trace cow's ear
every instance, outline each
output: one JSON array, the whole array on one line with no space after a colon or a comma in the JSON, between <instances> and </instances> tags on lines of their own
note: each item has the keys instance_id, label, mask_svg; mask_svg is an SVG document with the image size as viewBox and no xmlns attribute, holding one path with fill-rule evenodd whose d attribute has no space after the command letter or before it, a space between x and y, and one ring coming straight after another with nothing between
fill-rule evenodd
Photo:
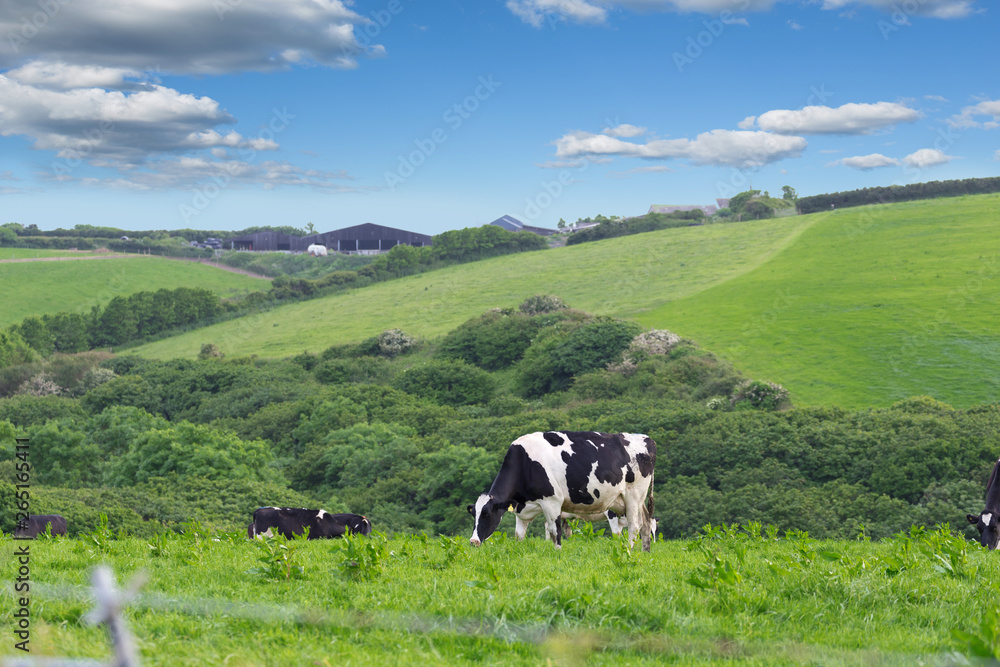
<instances>
[{"instance_id":1,"label":"cow's ear","mask_svg":"<svg viewBox=\"0 0 1000 667\"><path fill-rule=\"evenodd\" d=\"M976 515L967 514L967 520L968 520L970 524L975 525L978 523L980 517Z\"/></svg>"},{"instance_id":2,"label":"cow's ear","mask_svg":"<svg viewBox=\"0 0 1000 667\"><path fill-rule=\"evenodd\" d=\"M470 504L468 506L467 504L467 509L468 513L473 514L474 514L474 505Z\"/></svg>"}]
</instances>

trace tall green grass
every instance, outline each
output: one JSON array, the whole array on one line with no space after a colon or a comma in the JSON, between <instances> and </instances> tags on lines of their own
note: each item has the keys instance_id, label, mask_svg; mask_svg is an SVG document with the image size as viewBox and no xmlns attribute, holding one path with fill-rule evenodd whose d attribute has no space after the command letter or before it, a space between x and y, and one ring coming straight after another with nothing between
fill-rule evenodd
<instances>
[{"instance_id":1,"label":"tall green grass","mask_svg":"<svg viewBox=\"0 0 1000 667\"><path fill-rule=\"evenodd\" d=\"M0 309L0 328L18 322L28 315L53 314L59 312L88 312L93 305L105 304L116 296L124 296L140 291L154 291L161 288L198 287L210 290L221 296L269 288L267 281L191 262L139 256L90 260L0 263L0 282L3 286L3 305ZM0 249L0 259L8 249Z\"/></svg>"},{"instance_id":2,"label":"tall green grass","mask_svg":"<svg viewBox=\"0 0 1000 667\"><path fill-rule=\"evenodd\" d=\"M90 605L85 587L94 565L106 561L125 582L143 571L150 577L139 599L125 612L146 665L541 664L614 664L879 665L942 664L949 655L996 651L997 561L977 545L941 532L905 535L880 543L863 541L816 542L793 532L779 539L754 526L715 528L700 540L654 543L651 554L630 550L621 539L576 537L565 540L561 552L537 537L519 543L499 534L474 550L465 538L371 537L329 541L251 542L239 534L214 541L197 531L160 540L114 539L110 530L77 540L41 540L31 543L31 645L33 654L101 658L110 654L103 631L82 624ZM0 655L13 655L13 589L7 586L0 595ZM11 582L16 574L11 540L4 537L3 581ZM270 567L283 557L292 567Z\"/></svg>"}]
</instances>

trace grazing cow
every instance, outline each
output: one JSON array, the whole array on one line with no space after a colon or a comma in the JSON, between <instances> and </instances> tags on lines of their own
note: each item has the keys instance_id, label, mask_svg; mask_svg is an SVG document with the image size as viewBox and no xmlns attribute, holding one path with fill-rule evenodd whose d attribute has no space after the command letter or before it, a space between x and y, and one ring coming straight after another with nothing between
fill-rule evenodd
<instances>
[{"instance_id":1,"label":"grazing cow","mask_svg":"<svg viewBox=\"0 0 1000 667\"><path fill-rule=\"evenodd\" d=\"M307 247L307 253L314 257L324 256L328 256L328 249L323 245L316 244L312 244Z\"/></svg>"},{"instance_id":2,"label":"grazing cow","mask_svg":"<svg viewBox=\"0 0 1000 667\"><path fill-rule=\"evenodd\" d=\"M997 549L1000 542L1000 528L996 525L1000 518L1000 484L998 484L998 470L1000 470L1000 459L994 466L987 484L985 510L978 515L966 515L969 523L976 526L980 534L980 543L988 549L993 550Z\"/></svg>"},{"instance_id":3,"label":"grazing cow","mask_svg":"<svg viewBox=\"0 0 1000 667\"><path fill-rule=\"evenodd\" d=\"M335 520L345 525L350 533L355 534L370 535L372 528L371 522L365 516L356 514L344 513L340 514L335 514L331 515Z\"/></svg>"},{"instance_id":4,"label":"grazing cow","mask_svg":"<svg viewBox=\"0 0 1000 667\"><path fill-rule=\"evenodd\" d=\"M562 529L562 535L567 538L572 535L572 531L567 520L574 519L592 522L597 522L607 520L613 535L619 535L623 528L627 528L628 524L626 516L622 513L624 511L623 506L618 512L608 508L603 514L582 515L565 512L560 514L560 521ZM656 518L650 517L650 529L651 535L655 538L657 527L657 522Z\"/></svg>"},{"instance_id":5,"label":"grazing cow","mask_svg":"<svg viewBox=\"0 0 1000 667\"><path fill-rule=\"evenodd\" d=\"M15 529L14 536L20 538L35 538L37 535L45 532L46 526L51 525L51 535L67 535L67 522L65 518L60 515L52 514L54 515L30 515L26 521L18 523Z\"/></svg>"},{"instance_id":6,"label":"grazing cow","mask_svg":"<svg viewBox=\"0 0 1000 667\"><path fill-rule=\"evenodd\" d=\"M523 435L510 445L500 469L489 490L483 493L468 509L476 519L470 543L477 547L495 531L504 512L511 507L517 516L515 535L519 540L524 538L528 523L540 514L544 514L546 536L561 549L561 537L557 523L562 512L589 516L601 514L609 509L623 510L628 520L630 542L634 541L637 533L641 534L643 550L649 551L651 543L650 519L653 511L652 485L657 445L648 436L641 434L609 434L593 432L564 432L550 431Z\"/></svg>"},{"instance_id":7,"label":"grazing cow","mask_svg":"<svg viewBox=\"0 0 1000 667\"><path fill-rule=\"evenodd\" d=\"M252 522L248 528L248 537L253 538L260 536L272 537L277 532L288 538L305 533L305 527L309 529L308 539L339 538L348 532L368 535L371 531L371 524L364 516L350 514L330 514L323 510L291 508L263 507L255 511Z\"/></svg>"}]
</instances>

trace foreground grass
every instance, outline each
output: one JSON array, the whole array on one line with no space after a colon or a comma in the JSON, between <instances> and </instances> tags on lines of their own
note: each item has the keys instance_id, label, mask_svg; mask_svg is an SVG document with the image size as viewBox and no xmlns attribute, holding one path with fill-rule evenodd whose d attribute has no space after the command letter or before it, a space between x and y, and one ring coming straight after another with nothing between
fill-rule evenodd
<instances>
[{"instance_id":1,"label":"foreground grass","mask_svg":"<svg viewBox=\"0 0 1000 667\"><path fill-rule=\"evenodd\" d=\"M135 348L136 354L161 359L196 356L204 342L217 343L224 353L281 357L308 350L315 353L337 343L356 342L394 326L424 338L439 336L492 307L515 307L527 297L540 293L557 294L573 307L593 313L626 317L692 294L745 272L766 261L817 219L814 215L760 222L685 228L509 256L446 268L320 299L281 307L269 312L228 322Z\"/></svg>"},{"instance_id":2,"label":"foreground grass","mask_svg":"<svg viewBox=\"0 0 1000 667\"><path fill-rule=\"evenodd\" d=\"M728 282L672 302L635 318L644 325L668 328L698 341L702 346L733 361L745 373L784 384L797 405L838 405L849 408L884 406L913 395L929 395L959 408L997 400L1000 395L1000 377L988 370L1000 363L1000 339L995 324L1000 298L1000 195L983 195L847 209L828 214L767 263Z\"/></svg>"},{"instance_id":3,"label":"foreground grass","mask_svg":"<svg viewBox=\"0 0 1000 667\"><path fill-rule=\"evenodd\" d=\"M126 614L147 665L538 664L738 664L742 665L943 664L953 652L969 652L973 641L953 636L953 628L981 637L983 612L997 606L998 561L976 545L939 533L883 542L813 542L802 537L776 540L733 533L699 541L657 542L650 554L628 552L617 539L575 537L566 541L560 553L538 538L519 543L497 535L479 549L470 549L465 538L379 537L291 543L283 553L275 543L252 543L237 534L217 542L189 535L153 545L135 538L38 541L31 543L32 649L34 654L100 658L109 655L105 634L80 622L90 605L85 585L91 567L107 561L122 580L146 571L150 580ZM12 655L13 592L8 584L0 614L0 654ZM268 548L275 554L264 561L303 566L303 575L287 578L261 563ZM14 580L13 541L4 538L2 572L5 583Z\"/></svg>"},{"instance_id":4,"label":"foreground grass","mask_svg":"<svg viewBox=\"0 0 1000 667\"><path fill-rule=\"evenodd\" d=\"M4 303L0 313L0 328L19 322L26 316L71 312L88 312L93 305L103 305L116 296L126 296L135 292L184 287L208 289L222 296L250 290L269 289L265 281L196 263L153 257L121 256L112 258L91 260L0 263L0 282L4 287ZM10 249L0 249L1 258Z\"/></svg>"}]
</instances>

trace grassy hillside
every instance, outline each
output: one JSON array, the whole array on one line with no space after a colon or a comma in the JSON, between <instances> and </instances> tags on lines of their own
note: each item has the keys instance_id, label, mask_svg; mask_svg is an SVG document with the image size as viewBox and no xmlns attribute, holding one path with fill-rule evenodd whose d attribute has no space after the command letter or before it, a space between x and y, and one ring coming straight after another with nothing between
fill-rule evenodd
<instances>
[{"instance_id":1,"label":"grassy hillside","mask_svg":"<svg viewBox=\"0 0 1000 667\"><path fill-rule=\"evenodd\" d=\"M161 288L202 287L223 296L239 291L265 289L268 283L260 279L245 276L192 262L150 257L133 256L91 260L22 262L0 263L0 282L4 287L4 302L0 314L0 328L18 322L28 315L50 314L63 311L86 312L95 304L105 304L114 297L145 290L156 290ZM12 249L1 249L1 259ZM32 253L61 252L28 250Z\"/></svg>"},{"instance_id":2,"label":"grassy hillside","mask_svg":"<svg viewBox=\"0 0 1000 667\"><path fill-rule=\"evenodd\" d=\"M1000 336L995 325L1000 297L1000 195L984 195L851 209L775 220L668 230L458 266L312 302L296 304L244 320L230 322L139 348L141 355L164 358L195 356L204 342L214 342L230 353L282 356L362 339L394 326L423 337L437 336L490 307L515 305L533 293L552 293L589 312L633 318L645 326L670 329L690 338L754 376L778 382L790 389L796 405L886 406L906 396L927 394L958 407L1000 400L1000 377L993 371L1000 362Z\"/></svg>"},{"instance_id":3,"label":"grassy hillside","mask_svg":"<svg viewBox=\"0 0 1000 667\"><path fill-rule=\"evenodd\" d=\"M981 547L939 533L884 542L816 542L793 535L776 540L734 531L726 538L655 543L651 553L627 552L619 540L573 536L558 551L538 538L519 543L496 536L474 550L465 538L363 537L348 540L293 541L282 554L274 543L248 541L242 532L213 541L195 533L154 541L97 534L96 539L29 542L31 559L30 648L32 655L106 659L111 655L105 632L79 620L91 607L88 574L101 561L112 566L123 585L139 572L148 573L148 582L124 613L145 665L470 665L697 665L857 665L970 664L962 659L981 644L987 655L995 655L996 561ZM10 585L0 594L0 655L14 655L17 596ZM8 556L0 566L4 581L14 582L18 560ZM295 575L287 580L281 571L282 557ZM3 538L5 553L14 551L11 538ZM350 559L356 564L353 573L340 565Z\"/></svg>"},{"instance_id":4,"label":"grassy hillside","mask_svg":"<svg viewBox=\"0 0 1000 667\"><path fill-rule=\"evenodd\" d=\"M1000 299L1000 195L984 195L843 210L825 216L770 261L741 276L636 316L641 324L669 328L694 339L708 349L732 360L743 372L777 381L789 388L797 404L838 404L846 407L883 406L910 395L927 394L958 407L1000 400L1000 378L995 371L1000 360L1000 333L996 328Z\"/></svg>"},{"instance_id":5,"label":"grassy hillside","mask_svg":"<svg viewBox=\"0 0 1000 667\"><path fill-rule=\"evenodd\" d=\"M694 227L608 240L603 242L509 256L439 270L318 300L289 305L264 314L233 321L137 348L140 355L163 358L196 356L203 342L215 342L225 353L283 356L308 350L318 352L335 343L357 341L395 326L422 337L438 336L491 307L515 306L533 293L557 294L571 305L594 313L629 316L703 290L747 271L767 260L817 219L811 216L753 223Z\"/></svg>"}]
</instances>

